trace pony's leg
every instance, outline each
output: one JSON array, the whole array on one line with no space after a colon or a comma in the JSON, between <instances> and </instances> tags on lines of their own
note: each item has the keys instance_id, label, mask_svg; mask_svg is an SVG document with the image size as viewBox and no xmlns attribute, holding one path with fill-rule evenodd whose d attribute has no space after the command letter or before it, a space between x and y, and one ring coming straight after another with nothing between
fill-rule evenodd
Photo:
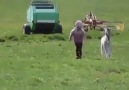
<instances>
[{"instance_id":1,"label":"pony's leg","mask_svg":"<svg viewBox=\"0 0 129 90\"><path fill-rule=\"evenodd\" d=\"M109 44L107 48L108 59L109 57L110 59L111 53L111 45Z\"/></svg>"},{"instance_id":2,"label":"pony's leg","mask_svg":"<svg viewBox=\"0 0 129 90\"><path fill-rule=\"evenodd\" d=\"M101 56L104 57L104 48L102 43L101 46Z\"/></svg>"},{"instance_id":3,"label":"pony's leg","mask_svg":"<svg viewBox=\"0 0 129 90\"><path fill-rule=\"evenodd\" d=\"M109 45L107 45L106 50L106 58L109 59L110 57L111 50Z\"/></svg>"},{"instance_id":4,"label":"pony's leg","mask_svg":"<svg viewBox=\"0 0 129 90\"><path fill-rule=\"evenodd\" d=\"M108 57L108 50L107 45L108 44L104 43L103 48L104 55L107 59Z\"/></svg>"}]
</instances>

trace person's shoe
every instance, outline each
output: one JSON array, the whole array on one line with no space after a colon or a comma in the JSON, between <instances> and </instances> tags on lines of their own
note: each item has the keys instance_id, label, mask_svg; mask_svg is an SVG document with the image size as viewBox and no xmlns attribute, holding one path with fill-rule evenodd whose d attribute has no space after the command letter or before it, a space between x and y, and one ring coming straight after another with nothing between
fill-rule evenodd
<instances>
[{"instance_id":1,"label":"person's shoe","mask_svg":"<svg viewBox=\"0 0 129 90\"><path fill-rule=\"evenodd\" d=\"M81 59L81 55L80 57L77 58L80 59Z\"/></svg>"},{"instance_id":2,"label":"person's shoe","mask_svg":"<svg viewBox=\"0 0 129 90\"><path fill-rule=\"evenodd\" d=\"M76 58L77 59L79 59L78 55Z\"/></svg>"},{"instance_id":3,"label":"person's shoe","mask_svg":"<svg viewBox=\"0 0 129 90\"><path fill-rule=\"evenodd\" d=\"M82 58L78 56L77 58L76 56L76 59L80 59Z\"/></svg>"}]
</instances>

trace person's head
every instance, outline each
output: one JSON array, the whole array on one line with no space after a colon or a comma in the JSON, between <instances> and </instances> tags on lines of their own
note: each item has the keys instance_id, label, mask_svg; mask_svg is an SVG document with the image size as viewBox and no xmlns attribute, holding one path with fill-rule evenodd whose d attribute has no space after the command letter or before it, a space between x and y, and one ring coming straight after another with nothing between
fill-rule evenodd
<instances>
[{"instance_id":1,"label":"person's head","mask_svg":"<svg viewBox=\"0 0 129 90\"><path fill-rule=\"evenodd\" d=\"M82 29L83 28L83 24L81 20L77 20L75 23L75 27Z\"/></svg>"}]
</instances>

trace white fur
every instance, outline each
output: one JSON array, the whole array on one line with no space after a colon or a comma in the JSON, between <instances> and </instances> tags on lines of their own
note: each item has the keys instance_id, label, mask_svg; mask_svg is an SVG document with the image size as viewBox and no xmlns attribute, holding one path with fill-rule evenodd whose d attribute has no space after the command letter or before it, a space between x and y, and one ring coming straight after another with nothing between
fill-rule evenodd
<instances>
[{"instance_id":1,"label":"white fur","mask_svg":"<svg viewBox=\"0 0 129 90\"><path fill-rule=\"evenodd\" d=\"M101 53L102 57L106 57L108 59L110 57L111 53L111 43L110 38L109 40L106 34L109 34L109 38L110 36L110 31L109 33L107 29L109 28L104 28L104 35L101 39Z\"/></svg>"}]
</instances>

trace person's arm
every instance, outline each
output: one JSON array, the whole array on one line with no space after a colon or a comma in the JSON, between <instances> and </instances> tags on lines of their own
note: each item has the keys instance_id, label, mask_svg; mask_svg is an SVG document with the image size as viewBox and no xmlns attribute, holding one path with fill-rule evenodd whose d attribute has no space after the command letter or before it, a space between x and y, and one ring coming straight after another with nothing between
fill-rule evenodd
<instances>
[{"instance_id":1,"label":"person's arm","mask_svg":"<svg viewBox=\"0 0 129 90\"><path fill-rule=\"evenodd\" d=\"M70 42L72 39L73 33L73 29L70 33L69 38Z\"/></svg>"},{"instance_id":2,"label":"person's arm","mask_svg":"<svg viewBox=\"0 0 129 90\"><path fill-rule=\"evenodd\" d=\"M83 33L83 39L86 40L87 38L86 32L83 30L82 29Z\"/></svg>"}]
</instances>

